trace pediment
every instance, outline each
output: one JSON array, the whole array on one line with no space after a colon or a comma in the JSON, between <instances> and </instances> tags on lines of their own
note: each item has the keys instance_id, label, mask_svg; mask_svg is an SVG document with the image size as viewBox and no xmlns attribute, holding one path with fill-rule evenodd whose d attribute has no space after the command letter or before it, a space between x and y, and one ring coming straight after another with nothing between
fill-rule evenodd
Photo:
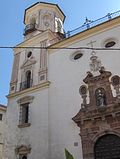
<instances>
[{"instance_id":1,"label":"pediment","mask_svg":"<svg viewBox=\"0 0 120 159\"><path fill-rule=\"evenodd\" d=\"M26 154L30 153L31 149L31 147L29 146L21 145L21 146L16 148L17 155L18 154Z\"/></svg>"},{"instance_id":2,"label":"pediment","mask_svg":"<svg viewBox=\"0 0 120 159\"><path fill-rule=\"evenodd\" d=\"M33 101L34 97L32 96L27 96L20 98L17 102L20 104L27 103L31 103Z\"/></svg>"},{"instance_id":3,"label":"pediment","mask_svg":"<svg viewBox=\"0 0 120 159\"><path fill-rule=\"evenodd\" d=\"M21 67L21 69L22 69L31 65L34 65L36 62L37 61L33 58L29 59L28 59L25 61L24 62Z\"/></svg>"}]
</instances>

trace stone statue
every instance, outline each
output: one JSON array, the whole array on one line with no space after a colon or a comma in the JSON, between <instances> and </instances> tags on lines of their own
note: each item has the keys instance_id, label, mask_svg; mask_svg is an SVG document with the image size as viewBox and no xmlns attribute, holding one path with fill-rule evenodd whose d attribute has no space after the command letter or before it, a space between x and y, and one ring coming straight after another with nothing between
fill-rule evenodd
<instances>
[{"instance_id":1,"label":"stone statue","mask_svg":"<svg viewBox=\"0 0 120 159\"><path fill-rule=\"evenodd\" d=\"M97 106L102 106L106 105L106 102L105 93L103 89L98 89L96 92L96 100Z\"/></svg>"}]
</instances>

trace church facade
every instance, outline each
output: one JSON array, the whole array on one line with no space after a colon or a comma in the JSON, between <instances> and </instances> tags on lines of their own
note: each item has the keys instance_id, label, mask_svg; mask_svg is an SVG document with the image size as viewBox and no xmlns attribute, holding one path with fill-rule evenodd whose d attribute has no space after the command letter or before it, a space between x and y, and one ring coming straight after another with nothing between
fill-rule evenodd
<instances>
[{"instance_id":1,"label":"church facade","mask_svg":"<svg viewBox=\"0 0 120 159\"><path fill-rule=\"evenodd\" d=\"M58 5L49 3L39 2L25 10L24 21L25 25L24 36L24 41L16 46L14 50L14 61L11 81L10 84L10 92L8 96L8 104L6 116L6 122L4 154L4 159L57 159L61 159L65 158L64 150L67 149L72 153L75 159L116 159L120 158L120 93L119 89L120 85L120 68L120 61L119 63L120 56L119 49L115 51L115 48L119 48L120 38L119 34L120 26L120 18L119 16L112 18L109 14L108 20L90 28L89 22L86 18L86 29L71 36L64 33L63 23L66 17Z\"/></svg>"}]
</instances>

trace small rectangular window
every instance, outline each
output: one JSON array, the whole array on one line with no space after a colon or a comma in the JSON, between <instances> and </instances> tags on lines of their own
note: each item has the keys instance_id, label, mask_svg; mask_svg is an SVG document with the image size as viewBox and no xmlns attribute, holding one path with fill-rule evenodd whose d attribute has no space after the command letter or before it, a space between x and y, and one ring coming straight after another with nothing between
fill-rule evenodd
<instances>
[{"instance_id":1,"label":"small rectangular window","mask_svg":"<svg viewBox=\"0 0 120 159\"><path fill-rule=\"evenodd\" d=\"M0 114L0 121L2 121L3 114Z\"/></svg>"},{"instance_id":2,"label":"small rectangular window","mask_svg":"<svg viewBox=\"0 0 120 159\"><path fill-rule=\"evenodd\" d=\"M21 104L20 107L20 124L25 124L29 122L29 103L24 103L26 104Z\"/></svg>"}]
</instances>

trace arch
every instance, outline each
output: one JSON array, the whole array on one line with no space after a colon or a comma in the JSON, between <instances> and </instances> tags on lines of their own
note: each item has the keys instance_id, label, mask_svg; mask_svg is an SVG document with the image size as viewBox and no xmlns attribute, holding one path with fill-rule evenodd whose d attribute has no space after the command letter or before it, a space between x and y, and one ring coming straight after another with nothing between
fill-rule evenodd
<instances>
[{"instance_id":1,"label":"arch","mask_svg":"<svg viewBox=\"0 0 120 159\"><path fill-rule=\"evenodd\" d=\"M27 159L27 156L23 156L22 159Z\"/></svg>"},{"instance_id":2,"label":"arch","mask_svg":"<svg viewBox=\"0 0 120 159\"><path fill-rule=\"evenodd\" d=\"M31 78L32 80L31 75L31 70L28 70L25 75L25 80L26 78L25 82L26 88L30 88L31 86L31 81L32 83Z\"/></svg>"},{"instance_id":3,"label":"arch","mask_svg":"<svg viewBox=\"0 0 120 159\"><path fill-rule=\"evenodd\" d=\"M116 136L120 137L120 133L118 131L112 130L106 130L101 132L96 134L92 139L93 146L95 144L98 139L99 138L105 135L109 134L118 135Z\"/></svg>"},{"instance_id":4,"label":"arch","mask_svg":"<svg viewBox=\"0 0 120 159\"><path fill-rule=\"evenodd\" d=\"M120 146L120 137L114 134L106 134L98 138L95 144L94 145L94 158L97 159L120 159L120 150L119 152Z\"/></svg>"},{"instance_id":5,"label":"arch","mask_svg":"<svg viewBox=\"0 0 120 159\"><path fill-rule=\"evenodd\" d=\"M30 146L22 145L18 147L15 149L15 150L17 154L27 156L25 155L31 152L31 150Z\"/></svg>"},{"instance_id":6,"label":"arch","mask_svg":"<svg viewBox=\"0 0 120 159\"><path fill-rule=\"evenodd\" d=\"M50 29L51 28L51 24L53 20L51 14L47 13L45 13L42 17L45 29L49 29L48 28Z\"/></svg>"},{"instance_id":7,"label":"arch","mask_svg":"<svg viewBox=\"0 0 120 159\"><path fill-rule=\"evenodd\" d=\"M95 93L96 105L99 106L105 106L107 104L106 101L106 93L104 88L100 87L101 88L96 89Z\"/></svg>"},{"instance_id":8,"label":"arch","mask_svg":"<svg viewBox=\"0 0 120 159\"><path fill-rule=\"evenodd\" d=\"M36 18L34 17L33 16L30 20L30 24L31 24L35 25L36 23Z\"/></svg>"}]
</instances>

